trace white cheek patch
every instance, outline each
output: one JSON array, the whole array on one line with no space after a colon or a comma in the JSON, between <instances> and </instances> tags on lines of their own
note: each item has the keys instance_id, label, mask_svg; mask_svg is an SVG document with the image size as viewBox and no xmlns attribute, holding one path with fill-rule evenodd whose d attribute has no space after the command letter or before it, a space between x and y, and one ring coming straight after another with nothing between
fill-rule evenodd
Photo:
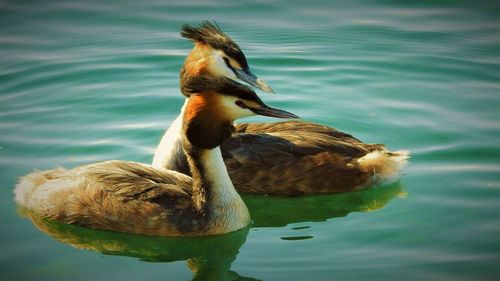
<instances>
[{"instance_id":1,"label":"white cheek patch","mask_svg":"<svg viewBox=\"0 0 500 281\"><path fill-rule=\"evenodd\" d=\"M239 100L235 97L229 96L224 96L222 102L224 110L229 114L233 120L239 119L240 118L247 117L255 115L251 110L244 108L239 107L241 106L236 105L236 101Z\"/></svg>"},{"instance_id":2,"label":"white cheek patch","mask_svg":"<svg viewBox=\"0 0 500 281\"><path fill-rule=\"evenodd\" d=\"M219 76L224 76L233 80L236 80L237 78L233 71L228 67L224 61L223 56L225 55L220 51L213 50L211 56L211 60L210 58L211 63L209 66L213 72L214 73Z\"/></svg>"}]
</instances>

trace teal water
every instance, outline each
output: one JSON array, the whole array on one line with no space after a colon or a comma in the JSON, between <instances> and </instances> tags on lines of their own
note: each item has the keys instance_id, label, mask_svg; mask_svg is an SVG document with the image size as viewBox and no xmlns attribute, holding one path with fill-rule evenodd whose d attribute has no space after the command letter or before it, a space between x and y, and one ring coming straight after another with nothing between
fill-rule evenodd
<instances>
[{"instance_id":1,"label":"teal water","mask_svg":"<svg viewBox=\"0 0 500 281\"><path fill-rule=\"evenodd\" d=\"M178 5L162 1L6 1L0 2L0 214L0 280L416 280L496 280L500 273L500 7L495 1L304 1L212 1L179 1ZM413 156L399 183L354 193L296 198L245 197L255 222L250 228L226 236L192 239L150 238L90 230L42 220L16 208L12 191L18 178L36 169L48 169L58 165L68 167L115 158L149 163L163 132L175 118L184 100L178 89L178 71L192 44L178 36L182 23L196 24L205 19L215 20L244 50L254 73L268 82L277 95L260 94L266 103L296 113L304 119L332 126L350 133L367 142L385 143L391 149L409 149ZM263 118L253 118L246 121L275 121Z\"/></svg>"}]
</instances>

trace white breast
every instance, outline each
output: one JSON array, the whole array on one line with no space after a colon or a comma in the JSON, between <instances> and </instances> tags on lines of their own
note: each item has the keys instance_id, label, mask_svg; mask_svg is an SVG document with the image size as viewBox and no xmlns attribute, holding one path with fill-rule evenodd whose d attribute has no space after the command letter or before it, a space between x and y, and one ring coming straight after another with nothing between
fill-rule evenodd
<instances>
[{"instance_id":1,"label":"white breast","mask_svg":"<svg viewBox=\"0 0 500 281\"><path fill-rule=\"evenodd\" d=\"M152 167L159 169L175 169L175 162L178 156L183 154L182 137L182 117L187 103L187 99L183 106L179 115L164 134L156 150L153 160Z\"/></svg>"}]
</instances>

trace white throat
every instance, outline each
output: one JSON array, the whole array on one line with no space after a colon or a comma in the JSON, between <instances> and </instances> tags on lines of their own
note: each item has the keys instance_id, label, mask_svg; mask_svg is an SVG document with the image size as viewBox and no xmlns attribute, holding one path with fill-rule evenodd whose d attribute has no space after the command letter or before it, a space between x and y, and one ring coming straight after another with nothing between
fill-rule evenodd
<instances>
[{"instance_id":1,"label":"white throat","mask_svg":"<svg viewBox=\"0 0 500 281\"><path fill-rule=\"evenodd\" d=\"M211 221L232 231L242 228L250 223L250 215L245 204L235 189L232 183L224 163L221 152L220 147L215 148L207 151L203 154L201 161L203 162L205 180L209 181L211 186L211 197L207 203L211 205L212 212Z\"/></svg>"}]
</instances>

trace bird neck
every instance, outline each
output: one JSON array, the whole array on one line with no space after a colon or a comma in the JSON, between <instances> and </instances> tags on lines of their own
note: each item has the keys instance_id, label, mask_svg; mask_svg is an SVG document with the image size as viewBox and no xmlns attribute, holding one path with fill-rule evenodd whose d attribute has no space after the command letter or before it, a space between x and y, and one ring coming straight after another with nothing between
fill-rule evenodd
<instances>
[{"instance_id":1,"label":"bird neck","mask_svg":"<svg viewBox=\"0 0 500 281\"><path fill-rule=\"evenodd\" d=\"M193 199L197 208L200 209L204 208L207 204L217 202L216 198L226 199L226 197L238 197L233 185L230 179L221 154L220 147L218 147L211 149L201 149L194 147L185 148L189 165L192 175L194 183L193 190Z\"/></svg>"},{"instance_id":2,"label":"bird neck","mask_svg":"<svg viewBox=\"0 0 500 281\"><path fill-rule=\"evenodd\" d=\"M185 147L186 153L193 180L192 195L195 210L202 215L206 219L208 228L214 232L209 234L214 234L221 231L228 232L234 231L242 228L246 226L250 223L250 217L248 209L240 196L236 191L229 176L222 157L220 147L209 149L201 149L194 147Z\"/></svg>"},{"instance_id":3,"label":"bird neck","mask_svg":"<svg viewBox=\"0 0 500 281\"><path fill-rule=\"evenodd\" d=\"M213 229L223 227L227 232L239 229L247 225L250 221L250 217L246 206L234 187L229 176L221 154L220 144L230 136L232 131L232 124L215 118L209 118L203 114L203 104L196 100L205 97L191 96L188 100L183 116L183 147L186 155L193 180L192 195L193 202L196 210L206 216L209 222L217 225Z\"/></svg>"},{"instance_id":4,"label":"bird neck","mask_svg":"<svg viewBox=\"0 0 500 281\"><path fill-rule=\"evenodd\" d=\"M183 114L188 101L188 99L186 99L179 115L164 134L155 152L152 165L154 168L161 169L165 169L177 171L186 174L190 173L185 154L183 149L182 126Z\"/></svg>"}]
</instances>

